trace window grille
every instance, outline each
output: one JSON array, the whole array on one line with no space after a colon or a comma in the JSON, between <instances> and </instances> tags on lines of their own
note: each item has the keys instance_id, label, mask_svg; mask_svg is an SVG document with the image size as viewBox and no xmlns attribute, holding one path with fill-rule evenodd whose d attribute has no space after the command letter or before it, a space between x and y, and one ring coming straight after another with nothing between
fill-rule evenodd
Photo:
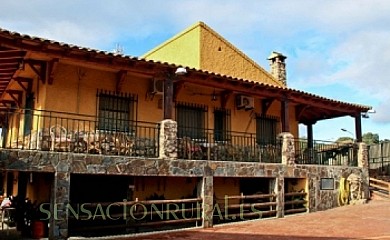
<instances>
[{"instance_id":1,"label":"window grille","mask_svg":"<svg viewBox=\"0 0 390 240\"><path fill-rule=\"evenodd\" d=\"M215 141L224 141L231 140L228 138L230 138L228 134L229 133L231 129L230 125L231 119L231 115L230 110L226 109L219 108L215 108L214 111L214 137Z\"/></svg>"},{"instance_id":2,"label":"window grille","mask_svg":"<svg viewBox=\"0 0 390 240\"><path fill-rule=\"evenodd\" d=\"M115 93L105 91L101 91L97 93L98 111L98 124L97 128L100 130L115 131L128 132L132 132L135 126L136 117L137 101L137 96L129 94Z\"/></svg>"},{"instance_id":3,"label":"window grille","mask_svg":"<svg viewBox=\"0 0 390 240\"><path fill-rule=\"evenodd\" d=\"M270 116L261 115L256 117L256 139L257 143L261 145L274 144L276 143L276 139L278 132L278 128L277 126L279 121L276 117Z\"/></svg>"},{"instance_id":4,"label":"window grille","mask_svg":"<svg viewBox=\"0 0 390 240\"><path fill-rule=\"evenodd\" d=\"M207 106L193 104L185 103L178 103L176 106L176 119L178 126L178 134L177 132L179 138L188 137L195 139L205 139L206 135L207 123L207 114L208 110Z\"/></svg>"},{"instance_id":5,"label":"window grille","mask_svg":"<svg viewBox=\"0 0 390 240\"><path fill-rule=\"evenodd\" d=\"M27 94L25 105L24 126L24 131L23 131L25 136L29 135L31 132L33 121L32 123L33 118L34 100L34 96L33 94L29 94L28 96Z\"/></svg>"}]
</instances>

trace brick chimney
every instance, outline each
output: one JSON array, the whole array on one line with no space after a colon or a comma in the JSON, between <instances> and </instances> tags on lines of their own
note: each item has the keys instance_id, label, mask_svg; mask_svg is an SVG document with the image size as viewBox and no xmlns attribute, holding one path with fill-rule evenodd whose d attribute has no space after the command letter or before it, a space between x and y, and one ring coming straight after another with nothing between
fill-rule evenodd
<instances>
[{"instance_id":1,"label":"brick chimney","mask_svg":"<svg viewBox=\"0 0 390 240\"><path fill-rule=\"evenodd\" d=\"M270 73L285 86L287 86L286 77L285 59L288 58L280 53L273 51L269 57L268 58L270 65Z\"/></svg>"}]
</instances>

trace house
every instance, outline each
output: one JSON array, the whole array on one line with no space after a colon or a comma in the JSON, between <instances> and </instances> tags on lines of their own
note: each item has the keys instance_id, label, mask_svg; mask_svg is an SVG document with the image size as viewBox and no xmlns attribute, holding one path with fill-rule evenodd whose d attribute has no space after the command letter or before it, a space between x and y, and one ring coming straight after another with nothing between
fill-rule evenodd
<instances>
[{"instance_id":1,"label":"house","mask_svg":"<svg viewBox=\"0 0 390 240\"><path fill-rule=\"evenodd\" d=\"M0 29L0 114L2 137L0 165L3 196L15 196L17 204L15 218L18 230L25 231L38 222L49 225L48 234L50 239L66 239L71 236L96 236L198 226L209 227L219 223L269 217L282 217L287 214L325 210L336 206L341 192L345 193L347 178L352 174L358 176L359 182L357 189L359 199L352 199L347 195L342 202L367 198L368 184L367 151L361 140L361 114L367 112L370 107L333 100L286 87L285 58L281 53L272 53L269 59L272 71L268 73L203 23L198 23L168 43L139 58L80 47ZM342 116L354 116L358 143L346 146L314 144L312 127L315 122ZM308 140L298 140L298 123L307 124ZM189 47L191 54L182 55L179 49ZM215 65L219 61L226 65Z\"/></svg>"}]
</instances>

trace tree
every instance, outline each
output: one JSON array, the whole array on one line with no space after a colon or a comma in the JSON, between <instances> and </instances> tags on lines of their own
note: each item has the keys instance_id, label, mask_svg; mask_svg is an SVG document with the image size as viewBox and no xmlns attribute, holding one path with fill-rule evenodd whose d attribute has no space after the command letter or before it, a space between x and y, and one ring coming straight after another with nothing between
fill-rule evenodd
<instances>
[{"instance_id":1,"label":"tree","mask_svg":"<svg viewBox=\"0 0 390 240\"><path fill-rule=\"evenodd\" d=\"M350 137L348 137L342 136L344 137L340 137L335 141L338 143L353 143L354 139Z\"/></svg>"},{"instance_id":2,"label":"tree","mask_svg":"<svg viewBox=\"0 0 390 240\"><path fill-rule=\"evenodd\" d=\"M362 139L363 142L367 144L375 144L379 143L379 136L380 135L369 132L366 132L368 133L363 134Z\"/></svg>"}]
</instances>

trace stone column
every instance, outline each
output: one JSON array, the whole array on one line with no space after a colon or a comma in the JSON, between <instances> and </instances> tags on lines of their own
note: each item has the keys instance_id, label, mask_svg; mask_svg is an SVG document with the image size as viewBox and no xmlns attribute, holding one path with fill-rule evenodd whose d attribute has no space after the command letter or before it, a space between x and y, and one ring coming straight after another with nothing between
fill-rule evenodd
<instances>
[{"instance_id":1,"label":"stone column","mask_svg":"<svg viewBox=\"0 0 390 240\"><path fill-rule=\"evenodd\" d=\"M369 169L368 160L369 162L368 155L368 148L366 144L362 142L361 142L359 143L358 144L358 157L357 155L358 161L358 167L362 168L362 180L361 178L362 184L362 190L363 196L362 194L362 199L368 199L369 197Z\"/></svg>"},{"instance_id":2,"label":"stone column","mask_svg":"<svg viewBox=\"0 0 390 240\"><path fill-rule=\"evenodd\" d=\"M170 160L177 159L177 122L170 119L166 119L161 122L160 126L159 147L159 158L162 159L168 159Z\"/></svg>"},{"instance_id":3,"label":"stone column","mask_svg":"<svg viewBox=\"0 0 390 240\"><path fill-rule=\"evenodd\" d=\"M295 153L294 138L292 134L288 132L284 132L279 135L281 137L282 141L282 164L289 165L294 165L295 163Z\"/></svg>"},{"instance_id":4,"label":"stone column","mask_svg":"<svg viewBox=\"0 0 390 240\"><path fill-rule=\"evenodd\" d=\"M276 210L277 212L276 217L280 218L284 217L284 177L282 176L280 176L276 178L275 181L274 191L276 195L276 201L277 205L276 206Z\"/></svg>"},{"instance_id":5,"label":"stone column","mask_svg":"<svg viewBox=\"0 0 390 240\"><path fill-rule=\"evenodd\" d=\"M202 224L204 228L209 228L213 226L213 213L214 201L213 197L214 195L212 170L207 166L206 168L205 166L205 173L202 181L202 185L201 194L203 201L202 206L203 204L202 214L203 220Z\"/></svg>"},{"instance_id":6,"label":"stone column","mask_svg":"<svg viewBox=\"0 0 390 240\"><path fill-rule=\"evenodd\" d=\"M56 167L52 189L50 208L51 212L50 222L49 237L50 240L60 240L69 238L68 227L68 222L67 205L69 204L70 182L70 174L69 163L66 158L66 154L58 154L57 157L59 156L60 159ZM62 156L65 159L61 159Z\"/></svg>"}]
</instances>

